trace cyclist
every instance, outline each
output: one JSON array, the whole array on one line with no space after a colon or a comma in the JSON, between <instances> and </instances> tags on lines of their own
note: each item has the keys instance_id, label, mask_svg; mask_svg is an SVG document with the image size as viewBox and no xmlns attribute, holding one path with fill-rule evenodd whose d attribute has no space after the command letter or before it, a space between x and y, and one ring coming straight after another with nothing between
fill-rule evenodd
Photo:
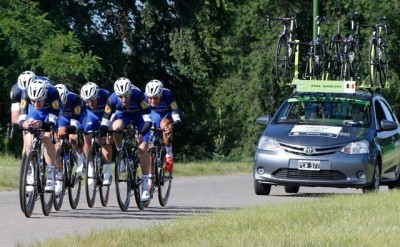
<instances>
[{"instance_id":1,"label":"cyclist","mask_svg":"<svg viewBox=\"0 0 400 247\"><path fill-rule=\"evenodd\" d=\"M16 83L12 86L10 94L11 102L11 122L13 125L17 125L19 121L18 119L20 114L20 108L21 98L22 94L33 80L35 79L36 75L31 71L24 71L19 75L17 83ZM25 147L24 145L22 153L23 152L24 154ZM25 139L25 134L23 136Z\"/></svg>"},{"instance_id":2,"label":"cyclist","mask_svg":"<svg viewBox=\"0 0 400 247\"><path fill-rule=\"evenodd\" d=\"M143 136L151 129L151 112L144 95L142 91L131 83L130 79L122 77L114 82L114 93L108 98L100 129L105 130L111 127L114 130L122 130L132 124L135 124L139 130L139 134L137 138L139 143L140 164L141 166L143 177L142 182L143 193L141 197L141 201L148 201L150 196L149 189L149 184L152 181L148 179L151 173L150 168L150 156L147 150L147 143L143 142ZM122 150L122 135L118 133L114 133L113 136L117 151ZM105 177L109 178L108 183L111 183L111 179L110 168L106 169ZM107 184L107 180L103 181Z\"/></svg>"},{"instance_id":3,"label":"cyclist","mask_svg":"<svg viewBox=\"0 0 400 247\"><path fill-rule=\"evenodd\" d=\"M162 82L158 80L152 80L147 83L145 90L145 95L151 109L151 114L152 120L156 123L156 127L163 129L163 139L166 146L166 163L165 172L172 172L174 163L174 159L172 149L172 135L174 129L179 129L182 123L180 117L180 112L175 99L172 93L169 89L164 88ZM149 140L149 135L146 135L144 140L147 144Z\"/></svg>"},{"instance_id":4,"label":"cyclist","mask_svg":"<svg viewBox=\"0 0 400 247\"><path fill-rule=\"evenodd\" d=\"M103 115L107 100L110 94L109 91L101 88L94 82L88 82L83 85L80 94L81 98L83 99L85 103L84 118L82 124L85 132L92 131L98 131L99 129L101 120ZM112 157L112 146L103 144L110 144L110 141L106 142L104 139L102 142L102 153L106 160L106 164L110 165ZM83 149L86 156L88 152L92 145L91 136L86 134L84 137L84 144ZM89 176L93 176L93 164L88 164L88 172ZM91 182L93 180L88 180Z\"/></svg>"},{"instance_id":5,"label":"cyclist","mask_svg":"<svg viewBox=\"0 0 400 247\"><path fill-rule=\"evenodd\" d=\"M68 130L73 130L67 126L71 126L75 128L75 130L83 130L81 123L80 123L82 112L83 107L81 98L76 94L69 91L67 87L63 84L58 84L54 86L58 90L62 104L62 110L59 119L58 123L58 127L57 138L63 137L68 134ZM85 158L83 151L83 137L79 134L69 134L68 136L71 143L76 151L77 157L77 176L82 178ZM59 141L56 145L56 149L60 148L60 144Z\"/></svg>"},{"instance_id":6,"label":"cyclist","mask_svg":"<svg viewBox=\"0 0 400 247\"><path fill-rule=\"evenodd\" d=\"M43 144L45 145L44 154L48 170L48 174L45 189L44 191L53 192L55 188L55 178L54 174L55 162L55 147L51 140L50 133L51 126L55 127L61 109L60 108L61 103L58 91L48 82L50 81L41 78L37 78L27 87L27 92L23 92L20 106L21 110L19 118L19 125L24 128L44 128ZM32 144L32 134L28 133L24 141L25 148L25 152L29 151Z\"/></svg>"}]
</instances>

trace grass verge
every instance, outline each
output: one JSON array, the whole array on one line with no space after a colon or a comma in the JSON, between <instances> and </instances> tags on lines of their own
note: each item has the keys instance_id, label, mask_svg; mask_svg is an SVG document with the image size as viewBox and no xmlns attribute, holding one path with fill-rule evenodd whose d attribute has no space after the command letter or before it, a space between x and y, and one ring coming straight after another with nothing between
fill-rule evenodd
<instances>
[{"instance_id":1,"label":"grass verge","mask_svg":"<svg viewBox=\"0 0 400 247\"><path fill-rule=\"evenodd\" d=\"M118 229L90 234L86 236L80 235L73 235L38 244L35 246L142 246L144 242L151 246L275 246L398 246L400 239L399 211L400 191L394 191L387 193L376 193L361 195L338 195L311 202L297 202L289 204L271 205L248 208L227 212L217 212L202 216L192 216L180 219L167 224L155 226L140 230Z\"/></svg>"}]
</instances>

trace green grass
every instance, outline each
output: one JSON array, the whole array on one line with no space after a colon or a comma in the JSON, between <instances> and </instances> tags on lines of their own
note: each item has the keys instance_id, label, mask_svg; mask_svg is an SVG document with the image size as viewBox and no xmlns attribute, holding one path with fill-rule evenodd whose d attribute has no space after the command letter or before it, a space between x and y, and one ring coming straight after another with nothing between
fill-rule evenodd
<instances>
[{"instance_id":1,"label":"green grass","mask_svg":"<svg viewBox=\"0 0 400 247\"><path fill-rule=\"evenodd\" d=\"M180 219L167 224L163 224L139 230L118 229L82 235L74 235L52 240L36 246L143 246L144 241L149 246L263 246L368 246L398 246L400 241L400 203L400 191L395 191L387 193L378 193L354 195L338 195L309 202L296 202L288 204L261 206L226 212L217 212L202 216L192 216Z\"/></svg>"},{"instance_id":2,"label":"green grass","mask_svg":"<svg viewBox=\"0 0 400 247\"><path fill-rule=\"evenodd\" d=\"M16 189L18 188L18 184L20 168L20 159L17 159L11 156L1 155L0 158L0 190L5 190Z\"/></svg>"},{"instance_id":3,"label":"green grass","mask_svg":"<svg viewBox=\"0 0 400 247\"><path fill-rule=\"evenodd\" d=\"M174 176L179 177L195 176L218 175L223 175L241 173L252 173L252 160L245 160L247 161L237 162L211 161L195 162L181 163L177 162L174 166ZM9 190L18 189L18 184L20 168L20 160L9 156L0 155L0 190Z\"/></svg>"}]
</instances>

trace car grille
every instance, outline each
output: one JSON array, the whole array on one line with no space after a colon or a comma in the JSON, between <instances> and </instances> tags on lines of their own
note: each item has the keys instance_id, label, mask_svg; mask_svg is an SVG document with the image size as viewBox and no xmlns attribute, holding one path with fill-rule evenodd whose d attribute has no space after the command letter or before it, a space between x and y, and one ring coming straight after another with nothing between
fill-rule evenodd
<instances>
[{"instance_id":1,"label":"car grille","mask_svg":"<svg viewBox=\"0 0 400 247\"><path fill-rule=\"evenodd\" d=\"M333 170L308 171L308 170L286 169L279 169L271 175L275 177L283 179L288 179L309 180L342 180L347 178L342 172Z\"/></svg>"},{"instance_id":2,"label":"car grille","mask_svg":"<svg viewBox=\"0 0 400 247\"><path fill-rule=\"evenodd\" d=\"M280 142L280 145L286 152L298 155L314 156L329 155L333 154L338 151L343 147L342 145L328 146L319 147L313 146L307 146L293 145ZM312 152L307 152L308 150L312 150Z\"/></svg>"}]
</instances>

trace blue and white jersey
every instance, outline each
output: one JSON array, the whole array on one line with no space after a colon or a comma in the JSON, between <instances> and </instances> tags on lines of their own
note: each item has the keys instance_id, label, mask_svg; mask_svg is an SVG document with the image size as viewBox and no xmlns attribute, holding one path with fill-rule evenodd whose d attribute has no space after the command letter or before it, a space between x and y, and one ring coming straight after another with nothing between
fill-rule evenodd
<instances>
[{"instance_id":1,"label":"blue and white jersey","mask_svg":"<svg viewBox=\"0 0 400 247\"><path fill-rule=\"evenodd\" d=\"M58 117L61 111L61 102L58 91L55 87L48 83L47 89L47 93L44 104L42 108L37 110L33 106L27 92L23 91L21 98L19 122L32 118L32 119L50 122L57 124Z\"/></svg>"},{"instance_id":2,"label":"blue and white jersey","mask_svg":"<svg viewBox=\"0 0 400 247\"><path fill-rule=\"evenodd\" d=\"M152 112L152 117L153 115L154 114L158 114L160 118L162 118L166 117L171 118L175 121L179 120L180 122L180 111L177 104L174 96L170 90L165 88L164 88L162 93L161 94L160 103L156 106L154 107L150 105L150 102L147 95L146 94L146 99Z\"/></svg>"},{"instance_id":3,"label":"blue and white jersey","mask_svg":"<svg viewBox=\"0 0 400 247\"><path fill-rule=\"evenodd\" d=\"M88 106L86 102L84 102L84 112L83 114L84 116L82 120L82 124L84 129L84 131L97 131L99 128L102 117L103 116L106 105L108 98L110 95L109 91L104 89L99 89L98 96L98 102L95 108L93 108L93 109Z\"/></svg>"},{"instance_id":4,"label":"blue and white jersey","mask_svg":"<svg viewBox=\"0 0 400 247\"><path fill-rule=\"evenodd\" d=\"M112 122L117 119L123 119L125 126L129 125L133 122L139 128L141 128L147 123L145 127L140 132L147 132L151 124L151 111L145 97L144 93L137 88L138 87L133 86L131 92L131 96L129 105L126 108L115 93L111 94L108 98L101 124L110 127Z\"/></svg>"},{"instance_id":5,"label":"blue and white jersey","mask_svg":"<svg viewBox=\"0 0 400 247\"><path fill-rule=\"evenodd\" d=\"M63 104L61 114L59 120L59 127L64 126L66 127L70 125L74 126L78 129L82 129L80 122L81 116L83 111L83 106L81 98L76 94L72 92L68 92L66 104Z\"/></svg>"}]
</instances>

